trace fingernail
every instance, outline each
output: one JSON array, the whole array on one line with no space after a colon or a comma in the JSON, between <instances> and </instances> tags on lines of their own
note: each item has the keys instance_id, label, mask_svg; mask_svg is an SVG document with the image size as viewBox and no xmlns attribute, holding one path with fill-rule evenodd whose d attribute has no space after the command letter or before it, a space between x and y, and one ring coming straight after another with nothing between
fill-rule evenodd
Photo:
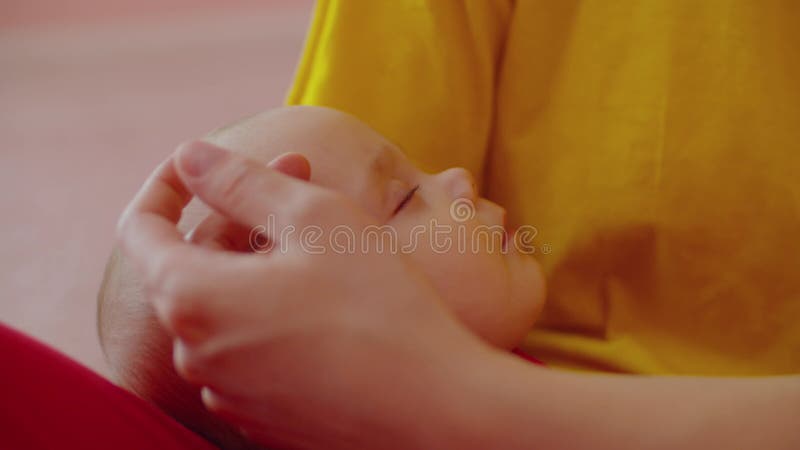
<instances>
[{"instance_id":1,"label":"fingernail","mask_svg":"<svg viewBox=\"0 0 800 450\"><path fill-rule=\"evenodd\" d=\"M204 175L206 173L226 156L225 151L212 145L204 143L193 143L183 150L179 160L181 164L181 168L190 176L197 177Z\"/></svg>"}]
</instances>

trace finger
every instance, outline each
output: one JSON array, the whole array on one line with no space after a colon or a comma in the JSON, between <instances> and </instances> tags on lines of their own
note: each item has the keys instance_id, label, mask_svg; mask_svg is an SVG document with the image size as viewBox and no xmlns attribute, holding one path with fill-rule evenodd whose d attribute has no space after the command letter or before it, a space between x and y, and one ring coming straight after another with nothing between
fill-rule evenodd
<instances>
[{"instance_id":1,"label":"finger","mask_svg":"<svg viewBox=\"0 0 800 450\"><path fill-rule=\"evenodd\" d=\"M144 184L127 208L123 215L123 219L131 213L153 213L164 217L175 223L179 220L182 210L191 198L191 194L178 176L174 164L174 158L170 157L160 163Z\"/></svg>"},{"instance_id":2,"label":"finger","mask_svg":"<svg viewBox=\"0 0 800 450\"><path fill-rule=\"evenodd\" d=\"M297 153L290 152L280 155L269 162L267 166L272 169L301 180L306 181L310 180L311 174L311 168L308 160L303 156Z\"/></svg>"},{"instance_id":3,"label":"finger","mask_svg":"<svg viewBox=\"0 0 800 450\"><path fill-rule=\"evenodd\" d=\"M250 228L237 224L219 213L213 212L186 237L191 242L212 248L243 252L256 251L262 248L268 248L269 243L259 241ZM303 180L309 180L311 170L307 159L296 153L285 153L270 161L267 166L285 174Z\"/></svg>"},{"instance_id":4,"label":"finger","mask_svg":"<svg viewBox=\"0 0 800 450\"><path fill-rule=\"evenodd\" d=\"M191 196L174 169L171 157L159 165L124 212L118 227L118 235L122 251L126 254L138 272L161 321L173 334L197 336L199 328L208 333L221 316L219 303L225 298L225 284L218 281L235 279L238 263L229 261L223 253L211 251L187 244L176 227L182 211Z\"/></svg>"},{"instance_id":5,"label":"finger","mask_svg":"<svg viewBox=\"0 0 800 450\"><path fill-rule=\"evenodd\" d=\"M140 269L148 267L147 262L153 259L160 259L172 248L183 244L182 237L175 227L181 216L182 211L191 197L190 193L177 175L171 157L160 164L144 184L122 215L118 225L117 231L123 251L130 256L133 263Z\"/></svg>"},{"instance_id":6,"label":"finger","mask_svg":"<svg viewBox=\"0 0 800 450\"><path fill-rule=\"evenodd\" d=\"M276 408L272 408L264 402L260 402L242 397L235 397L221 394L213 388L205 385L201 390L201 398L203 403L207 409L227 422L235 424L245 430L262 428L266 424L274 423L274 417L277 413Z\"/></svg>"},{"instance_id":7,"label":"finger","mask_svg":"<svg viewBox=\"0 0 800 450\"><path fill-rule=\"evenodd\" d=\"M290 227L307 225L311 218L304 212L321 209L333 195L324 189L285 175L256 162L234 154L204 142L194 142L182 146L177 155L177 172L190 190L208 205L232 220L250 228L263 225L270 218L274 218L274 224L282 230Z\"/></svg>"},{"instance_id":8,"label":"finger","mask_svg":"<svg viewBox=\"0 0 800 450\"><path fill-rule=\"evenodd\" d=\"M201 399L208 410L226 422L237 426L242 434L251 441L269 448L316 448L318 443L308 442L308 430L304 419L315 406L311 404L300 395L274 395L261 398L229 396L209 387L202 387L201 392Z\"/></svg>"},{"instance_id":9,"label":"finger","mask_svg":"<svg viewBox=\"0 0 800 450\"><path fill-rule=\"evenodd\" d=\"M187 241L210 248L238 252L248 252L252 251L250 239L250 229L233 221L218 213L213 212L188 234Z\"/></svg>"}]
</instances>

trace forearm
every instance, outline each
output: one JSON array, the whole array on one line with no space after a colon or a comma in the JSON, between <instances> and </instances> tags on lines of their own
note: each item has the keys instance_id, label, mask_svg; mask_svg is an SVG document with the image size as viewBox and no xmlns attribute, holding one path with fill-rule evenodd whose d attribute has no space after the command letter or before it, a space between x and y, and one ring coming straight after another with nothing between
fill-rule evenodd
<instances>
[{"instance_id":1,"label":"forearm","mask_svg":"<svg viewBox=\"0 0 800 450\"><path fill-rule=\"evenodd\" d=\"M462 377L457 384L464 395L464 401L451 405L452 411L441 416L453 418L461 422L450 427L464 431L462 448L542 448L553 449L596 448L622 449L626 448L705 449L712 448L763 449L800 448L800 376L749 378L657 377L578 374L531 366L507 356L498 354Z\"/></svg>"}]
</instances>

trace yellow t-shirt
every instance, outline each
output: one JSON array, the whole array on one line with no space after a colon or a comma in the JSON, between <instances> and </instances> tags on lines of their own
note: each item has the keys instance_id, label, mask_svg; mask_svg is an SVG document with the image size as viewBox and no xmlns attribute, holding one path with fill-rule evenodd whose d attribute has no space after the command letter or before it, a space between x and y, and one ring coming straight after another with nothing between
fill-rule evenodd
<instances>
[{"instance_id":1,"label":"yellow t-shirt","mask_svg":"<svg viewBox=\"0 0 800 450\"><path fill-rule=\"evenodd\" d=\"M637 373L760 374L800 372L800 26L800 2L775 0L519 1L328 0L319 2L289 103L326 105L355 114L402 147L416 161L432 171L461 165L481 177L484 194L508 208L511 225L535 225L538 255L550 282L547 303L541 320L521 347L555 367Z\"/></svg>"}]
</instances>

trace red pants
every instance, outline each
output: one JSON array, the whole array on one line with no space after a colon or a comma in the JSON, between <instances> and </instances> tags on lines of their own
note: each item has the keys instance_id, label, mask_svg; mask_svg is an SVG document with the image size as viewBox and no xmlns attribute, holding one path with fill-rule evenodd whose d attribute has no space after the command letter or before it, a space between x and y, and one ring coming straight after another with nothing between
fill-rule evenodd
<instances>
[{"instance_id":1,"label":"red pants","mask_svg":"<svg viewBox=\"0 0 800 450\"><path fill-rule=\"evenodd\" d=\"M152 405L116 386L84 367L61 354L5 326L0 324L0 423L0 448L18 450L30 449L133 450L153 449L164 450L190 449L211 450L217 448L190 431ZM533 362L542 363L516 350L519 355Z\"/></svg>"},{"instance_id":2,"label":"red pants","mask_svg":"<svg viewBox=\"0 0 800 450\"><path fill-rule=\"evenodd\" d=\"M31 449L132 450L155 449L161 450L182 449L213 450L214 446L185 428L152 405L114 385L86 368L51 349L1 324L0 325L0 448L18 450Z\"/></svg>"}]
</instances>

